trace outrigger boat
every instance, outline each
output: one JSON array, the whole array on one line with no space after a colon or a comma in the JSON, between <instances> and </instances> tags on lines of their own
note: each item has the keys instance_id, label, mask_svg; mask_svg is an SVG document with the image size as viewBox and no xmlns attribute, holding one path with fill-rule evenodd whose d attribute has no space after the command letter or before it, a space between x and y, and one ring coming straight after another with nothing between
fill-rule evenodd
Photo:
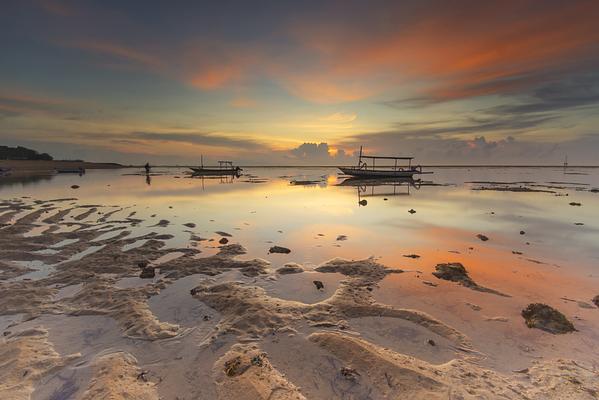
<instances>
[{"instance_id":1,"label":"outrigger boat","mask_svg":"<svg viewBox=\"0 0 599 400\"><path fill-rule=\"evenodd\" d=\"M399 157L377 156L367 156L362 154L362 147L361 145L357 167L338 167L344 174L361 178L410 178L417 174L432 174L432 172L423 172L421 166L412 166L413 157ZM394 160L394 165L390 166L384 166L376 167L376 160ZM409 165L398 166L398 160L407 160ZM371 165L362 159L370 160L372 161Z\"/></svg>"},{"instance_id":2,"label":"outrigger boat","mask_svg":"<svg viewBox=\"0 0 599 400\"><path fill-rule=\"evenodd\" d=\"M205 167L203 165L203 157L202 159L200 167L191 167L192 175L199 176L197 175L208 176L218 176L227 175L240 176L242 169L238 166L233 165L232 161L218 161L219 165L218 168L214 167L215 168Z\"/></svg>"}]
</instances>

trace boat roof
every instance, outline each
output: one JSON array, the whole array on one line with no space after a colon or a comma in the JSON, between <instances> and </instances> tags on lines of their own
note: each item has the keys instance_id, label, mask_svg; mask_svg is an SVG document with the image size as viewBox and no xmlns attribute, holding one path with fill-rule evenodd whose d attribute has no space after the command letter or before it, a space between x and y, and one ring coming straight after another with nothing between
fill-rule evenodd
<instances>
[{"instance_id":1,"label":"boat roof","mask_svg":"<svg viewBox=\"0 0 599 400\"><path fill-rule=\"evenodd\" d=\"M413 157L399 157L381 156L370 156L362 155L361 158L378 159L392 159L396 160L400 159L405 160L410 160L415 158Z\"/></svg>"}]
</instances>

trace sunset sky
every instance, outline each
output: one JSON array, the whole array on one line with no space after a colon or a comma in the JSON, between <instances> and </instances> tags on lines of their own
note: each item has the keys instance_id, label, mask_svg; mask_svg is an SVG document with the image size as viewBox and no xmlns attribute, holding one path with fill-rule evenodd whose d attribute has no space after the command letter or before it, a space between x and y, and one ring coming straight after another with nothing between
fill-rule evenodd
<instances>
[{"instance_id":1,"label":"sunset sky","mask_svg":"<svg viewBox=\"0 0 599 400\"><path fill-rule=\"evenodd\" d=\"M94 161L173 163L197 163L202 153L207 160L232 159L241 164L332 164L354 162L350 155L362 144L369 152L387 155L414 155L419 162L439 164L538 164L561 163L567 153L570 163L599 164L599 1L337 1L168 1L108 1L8 0L0 5L0 145L24 145L63 158L81 158Z\"/></svg>"}]
</instances>

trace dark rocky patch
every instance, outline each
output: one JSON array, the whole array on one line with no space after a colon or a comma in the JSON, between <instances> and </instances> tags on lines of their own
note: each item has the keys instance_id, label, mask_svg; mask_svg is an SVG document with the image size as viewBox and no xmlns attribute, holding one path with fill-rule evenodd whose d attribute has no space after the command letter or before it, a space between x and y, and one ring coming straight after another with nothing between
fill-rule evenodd
<instances>
[{"instance_id":1,"label":"dark rocky patch","mask_svg":"<svg viewBox=\"0 0 599 400\"><path fill-rule=\"evenodd\" d=\"M269 253L273 253L288 254L292 251L291 250L287 248L280 246L273 246L269 249Z\"/></svg>"},{"instance_id":2,"label":"dark rocky patch","mask_svg":"<svg viewBox=\"0 0 599 400\"><path fill-rule=\"evenodd\" d=\"M477 234L476 236L482 241L488 241L489 239L488 237L482 234Z\"/></svg>"},{"instance_id":3,"label":"dark rocky patch","mask_svg":"<svg viewBox=\"0 0 599 400\"><path fill-rule=\"evenodd\" d=\"M436 272L432 273L436 278L457 282L461 285L477 291L490 293L505 297L510 297L510 296L495 290L481 286L472 280L465 268L461 263L444 263L436 265Z\"/></svg>"},{"instance_id":4,"label":"dark rocky patch","mask_svg":"<svg viewBox=\"0 0 599 400\"><path fill-rule=\"evenodd\" d=\"M562 313L550 306L540 303L531 303L521 313L525 320L526 324L529 328L535 328L543 330L553 334L562 334L577 331L573 325Z\"/></svg>"}]
</instances>

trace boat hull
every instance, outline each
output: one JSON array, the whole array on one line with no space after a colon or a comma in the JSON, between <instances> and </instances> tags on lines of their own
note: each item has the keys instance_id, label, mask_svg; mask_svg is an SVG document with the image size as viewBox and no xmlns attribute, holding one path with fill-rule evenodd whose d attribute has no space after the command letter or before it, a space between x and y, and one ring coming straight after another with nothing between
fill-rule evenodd
<instances>
[{"instance_id":1,"label":"boat hull","mask_svg":"<svg viewBox=\"0 0 599 400\"><path fill-rule=\"evenodd\" d=\"M236 176L240 175L240 171L235 169L220 169L200 168L189 168L192 170L192 174L195 175L212 176L216 176L229 175Z\"/></svg>"},{"instance_id":2,"label":"boat hull","mask_svg":"<svg viewBox=\"0 0 599 400\"><path fill-rule=\"evenodd\" d=\"M415 169L403 170L373 170L361 169L349 167L338 167L344 174L362 178L411 178L415 174L421 173L420 171Z\"/></svg>"}]
</instances>

